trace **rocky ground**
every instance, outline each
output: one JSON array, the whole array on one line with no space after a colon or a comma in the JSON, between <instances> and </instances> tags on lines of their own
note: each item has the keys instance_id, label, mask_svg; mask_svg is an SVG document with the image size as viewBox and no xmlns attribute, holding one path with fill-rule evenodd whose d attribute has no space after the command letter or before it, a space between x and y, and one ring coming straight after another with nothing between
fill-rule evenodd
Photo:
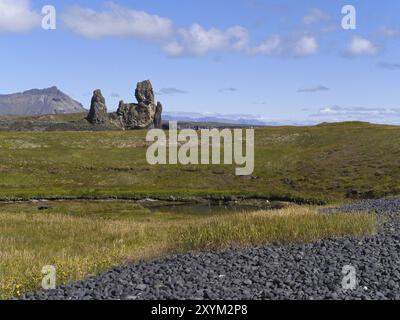
<instances>
[{"instance_id":1,"label":"rocky ground","mask_svg":"<svg viewBox=\"0 0 400 320\"><path fill-rule=\"evenodd\" d=\"M382 216L385 222L377 235L359 238L328 239L314 243L288 246L275 245L239 250L229 250L222 252L206 252L172 256L151 262L122 266L92 278L60 287L58 289L27 294L23 299L400 299L400 199L396 200L369 200L338 208L340 212L357 211L372 211ZM356 271L357 287L352 290L344 290L342 286L343 275L342 270L345 265L353 266Z\"/></svg>"}]
</instances>

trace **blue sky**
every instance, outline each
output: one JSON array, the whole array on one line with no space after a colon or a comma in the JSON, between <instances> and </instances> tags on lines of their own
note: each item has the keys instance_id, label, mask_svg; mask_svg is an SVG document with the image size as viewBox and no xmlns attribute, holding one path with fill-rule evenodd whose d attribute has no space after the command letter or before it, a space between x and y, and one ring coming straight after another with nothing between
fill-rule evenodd
<instances>
[{"instance_id":1,"label":"blue sky","mask_svg":"<svg viewBox=\"0 0 400 320\"><path fill-rule=\"evenodd\" d=\"M47 87L55 85L88 107L92 91L101 88L110 110L115 110L119 100L134 101L134 90L137 81L147 79L151 80L166 111L229 114L252 114L271 121L308 122L359 120L384 123L400 123L400 21L400 2L395 0L379 1L323 1L301 0L281 1L259 0L175 0L61 1L0 0L1 85L0 94ZM57 30L46 30L41 29L41 7L49 4L55 6L57 14ZM357 15L357 30L345 30L341 27L342 7L347 4L354 5Z\"/></svg>"}]
</instances>

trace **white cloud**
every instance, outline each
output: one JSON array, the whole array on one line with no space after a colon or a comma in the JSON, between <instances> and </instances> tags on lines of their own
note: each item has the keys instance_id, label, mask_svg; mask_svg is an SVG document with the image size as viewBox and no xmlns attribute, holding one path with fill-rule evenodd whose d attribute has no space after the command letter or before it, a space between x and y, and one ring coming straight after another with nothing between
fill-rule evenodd
<instances>
[{"instance_id":1,"label":"white cloud","mask_svg":"<svg viewBox=\"0 0 400 320\"><path fill-rule=\"evenodd\" d=\"M302 56L311 55L317 53L319 46L316 37L306 35L283 39L280 35L273 35L257 45L248 49L249 54L279 55L296 56Z\"/></svg>"},{"instance_id":2,"label":"white cloud","mask_svg":"<svg viewBox=\"0 0 400 320\"><path fill-rule=\"evenodd\" d=\"M180 44L176 41L172 41L163 46L163 50L170 56L175 57L181 56L184 54L185 50L185 48Z\"/></svg>"},{"instance_id":3,"label":"white cloud","mask_svg":"<svg viewBox=\"0 0 400 320\"><path fill-rule=\"evenodd\" d=\"M91 39L99 39L109 37L123 37L153 41L167 54L172 57L193 56L204 56L210 53L233 52L255 55L259 54L268 55L288 55L303 56L317 53L319 46L315 37L307 35L292 38L284 39L279 35L273 35L256 45L251 46L249 30L240 26L234 26L226 29L212 28L207 29L201 25L196 23L188 27L177 28L171 19L150 14L146 12L133 10L113 3L108 3L103 11L97 11L93 9L74 6L67 9L62 18L67 28L79 35Z\"/></svg>"},{"instance_id":4,"label":"white cloud","mask_svg":"<svg viewBox=\"0 0 400 320\"><path fill-rule=\"evenodd\" d=\"M353 37L351 42L348 47L348 53L349 53L354 56L365 55L373 56L377 55L379 51L378 47L369 40L365 38L358 36L354 36L356 37Z\"/></svg>"},{"instance_id":5,"label":"white cloud","mask_svg":"<svg viewBox=\"0 0 400 320\"><path fill-rule=\"evenodd\" d=\"M278 35L274 35L268 38L258 45L250 49L250 53L255 54L264 54L268 55L278 53L282 50L282 40L280 36Z\"/></svg>"},{"instance_id":6,"label":"white cloud","mask_svg":"<svg viewBox=\"0 0 400 320\"><path fill-rule=\"evenodd\" d=\"M319 110L319 114L322 115L337 114L338 112L336 107L327 107L323 108Z\"/></svg>"},{"instance_id":7,"label":"white cloud","mask_svg":"<svg viewBox=\"0 0 400 320\"><path fill-rule=\"evenodd\" d=\"M322 21L326 21L330 20L330 16L328 14L321 10L317 8L313 8L303 19L303 22L307 25L309 25L321 22Z\"/></svg>"},{"instance_id":8,"label":"white cloud","mask_svg":"<svg viewBox=\"0 0 400 320\"><path fill-rule=\"evenodd\" d=\"M252 55L289 55L302 56L311 55L317 53L319 46L316 38L309 35L303 35L299 37L284 39L279 35L272 35L260 43L254 46L250 46L250 39L248 30L242 27L238 26L230 28L224 31L219 29L213 28L207 30L198 24L194 24L188 29L183 28L178 30L176 39L164 46L164 51L170 55L175 57L182 56L201 56L211 52L230 51L234 51Z\"/></svg>"},{"instance_id":9,"label":"white cloud","mask_svg":"<svg viewBox=\"0 0 400 320\"><path fill-rule=\"evenodd\" d=\"M232 44L232 48L235 50L240 51L247 49L249 41L250 36L248 30L245 28L240 26L236 26L229 29L228 28L227 35L233 40Z\"/></svg>"},{"instance_id":10,"label":"white cloud","mask_svg":"<svg viewBox=\"0 0 400 320\"><path fill-rule=\"evenodd\" d=\"M330 121L351 121L355 120L377 122L400 122L400 109L396 108L384 108L376 107L378 108L360 107L348 107L334 106L330 106L319 109L317 113L310 116L320 119Z\"/></svg>"},{"instance_id":11,"label":"white cloud","mask_svg":"<svg viewBox=\"0 0 400 320\"><path fill-rule=\"evenodd\" d=\"M98 39L108 37L127 37L155 41L161 44L162 48L168 55L176 57L187 55L201 56L213 51L215 52L224 50L237 51L243 51L247 49L249 40L249 35L247 29L237 26L224 30L213 28L207 30L199 24L194 24L188 28L175 28L173 21L171 19L150 14L146 12L133 10L128 8L122 7L113 3L109 3L104 11L98 11L88 8L83 8L79 6L71 7L61 16L66 26L75 33L90 39Z\"/></svg>"},{"instance_id":12,"label":"white cloud","mask_svg":"<svg viewBox=\"0 0 400 320\"><path fill-rule=\"evenodd\" d=\"M0 0L0 32L25 32L30 30L36 27L40 27L41 16L38 13L31 9L30 2L29 0Z\"/></svg>"},{"instance_id":13,"label":"white cloud","mask_svg":"<svg viewBox=\"0 0 400 320\"><path fill-rule=\"evenodd\" d=\"M227 48L229 44L229 38L227 34L217 29L213 28L209 30L205 30L201 25L195 24L188 29L182 29L178 32L182 38L182 42L185 50L195 54L201 55L206 53L211 50L217 50Z\"/></svg>"},{"instance_id":14,"label":"white cloud","mask_svg":"<svg viewBox=\"0 0 400 320\"><path fill-rule=\"evenodd\" d=\"M241 51L247 49L249 37L247 29L237 26L228 29L224 31L216 28L212 28L207 30L198 24L194 24L188 28L182 28L177 31L176 39L164 46L164 49L169 55L174 56L190 55L201 56L213 51L221 51L226 50Z\"/></svg>"},{"instance_id":15,"label":"white cloud","mask_svg":"<svg viewBox=\"0 0 400 320\"><path fill-rule=\"evenodd\" d=\"M305 35L294 41L292 45L292 49L294 54L300 56L310 55L313 54L317 53L319 46L317 41L315 37Z\"/></svg>"},{"instance_id":16,"label":"white cloud","mask_svg":"<svg viewBox=\"0 0 400 320\"><path fill-rule=\"evenodd\" d=\"M112 3L108 3L107 10L101 12L88 8L84 8L77 6L69 8L62 16L63 21L68 28L74 32L86 38L97 39L107 37L127 37L138 38L148 40L156 40L165 39L171 36L174 31L173 23L170 19L154 15L149 14L143 11L132 10Z\"/></svg>"}]
</instances>

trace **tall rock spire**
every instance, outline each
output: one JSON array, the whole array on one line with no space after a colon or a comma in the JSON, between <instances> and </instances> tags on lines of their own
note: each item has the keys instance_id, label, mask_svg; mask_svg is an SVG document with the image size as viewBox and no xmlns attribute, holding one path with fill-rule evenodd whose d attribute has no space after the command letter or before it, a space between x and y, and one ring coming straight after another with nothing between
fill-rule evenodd
<instances>
[{"instance_id":1,"label":"tall rock spire","mask_svg":"<svg viewBox=\"0 0 400 320\"><path fill-rule=\"evenodd\" d=\"M101 124L106 122L108 118L107 108L106 106L105 99L102 94L100 89L98 89L94 91L93 96L91 102L90 110L88 115L87 118L88 121L93 124Z\"/></svg>"}]
</instances>

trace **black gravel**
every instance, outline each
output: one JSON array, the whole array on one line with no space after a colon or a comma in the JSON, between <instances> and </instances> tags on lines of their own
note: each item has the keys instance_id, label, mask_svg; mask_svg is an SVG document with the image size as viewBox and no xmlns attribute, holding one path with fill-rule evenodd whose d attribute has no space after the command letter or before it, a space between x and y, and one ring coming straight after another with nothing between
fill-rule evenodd
<instances>
[{"instance_id":1,"label":"black gravel","mask_svg":"<svg viewBox=\"0 0 400 320\"><path fill-rule=\"evenodd\" d=\"M205 252L171 256L156 261L122 266L89 279L59 287L55 290L28 293L23 299L188 299L400 299L400 199L392 200L369 200L341 207L337 211L344 212L371 211L383 216L386 221L377 235L360 238L325 239L314 243L298 245L274 245L241 250L236 249L219 252ZM355 289L344 290L342 286L342 269L346 264L356 268L357 285Z\"/></svg>"}]
</instances>

